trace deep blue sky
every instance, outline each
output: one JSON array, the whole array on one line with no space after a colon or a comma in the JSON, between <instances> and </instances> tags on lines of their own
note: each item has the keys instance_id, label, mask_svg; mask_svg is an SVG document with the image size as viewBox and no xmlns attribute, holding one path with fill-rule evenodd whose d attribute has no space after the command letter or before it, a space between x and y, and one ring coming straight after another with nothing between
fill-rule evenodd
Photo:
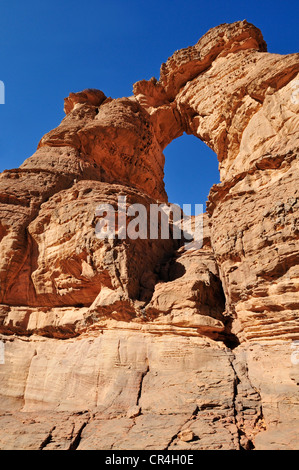
<instances>
[{"instance_id":1,"label":"deep blue sky","mask_svg":"<svg viewBox=\"0 0 299 470\"><path fill-rule=\"evenodd\" d=\"M285 54L298 51L298 0L283 1L271 0L232 1L208 0L162 0L158 1L150 0L51 0L9 0L0 4L0 80L4 81L6 89L6 105L0 105L0 171L18 166L35 152L39 140L47 132L58 125L63 117L63 100L69 93L89 88L98 88L113 98L132 95L132 84L140 79L159 78L160 65L176 50L196 43L200 37L212 27L222 23L246 19L261 29L270 52ZM217 160L212 151L192 136L183 136L170 144L166 150L165 182L170 201L180 204L187 203L205 203L209 189L213 183L218 182Z\"/></svg>"}]
</instances>

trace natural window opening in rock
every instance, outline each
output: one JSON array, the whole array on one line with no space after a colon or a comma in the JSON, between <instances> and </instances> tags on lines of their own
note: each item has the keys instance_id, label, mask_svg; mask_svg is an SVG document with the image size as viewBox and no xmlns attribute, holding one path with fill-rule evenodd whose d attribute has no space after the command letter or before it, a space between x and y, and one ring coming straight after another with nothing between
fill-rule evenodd
<instances>
[{"instance_id":1,"label":"natural window opening in rock","mask_svg":"<svg viewBox=\"0 0 299 470\"><path fill-rule=\"evenodd\" d=\"M206 211L206 202L212 185L220 183L217 156L206 144L193 135L189 135L185 134L171 142L164 151L165 159L164 180L169 202L177 204L183 209L183 204L191 204L192 215L195 215L195 204L203 204L203 211Z\"/></svg>"}]
</instances>

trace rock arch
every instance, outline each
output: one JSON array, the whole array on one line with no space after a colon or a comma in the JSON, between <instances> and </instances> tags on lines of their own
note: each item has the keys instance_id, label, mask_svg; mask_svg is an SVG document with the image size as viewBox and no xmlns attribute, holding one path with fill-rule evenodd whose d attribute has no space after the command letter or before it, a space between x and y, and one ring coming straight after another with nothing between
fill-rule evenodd
<instances>
[{"instance_id":1,"label":"rock arch","mask_svg":"<svg viewBox=\"0 0 299 470\"><path fill-rule=\"evenodd\" d=\"M285 55L269 54L260 31L253 25L244 21L212 28L195 46L175 52L162 66L160 78L135 83L133 96L112 100L96 89L71 94L65 101L66 116L60 125L42 138L35 154L16 169L3 172L0 181L1 238L0 253L0 333L6 340L9 335L6 369L0 368L0 406L31 412L50 409L50 417L41 426L46 433L38 448L57 446L88 448L91 440L99 449L107 433L107 446L122 448L147 447L182 448L178 430L188 425L197 439L191 448L212 448L243 449L298 446L297 433L293 436L298 398L298 378L291 364L290 340L298 339L298 206L298 103L292 98L299 71L299 54ZM221 182L211 188L204 224L203 248L189 254L169 240L99 243L94 236L94 210L99 201L115 205L119 194L148 208L151 203L168 201L163 182L164 148L184 132L200 138L218 154ZM56 411L68 412L69 427L59 435L61 418ZM19 418L3 416L5 427L20 426ZM9 445L10 434L5 428L1 437L2 447ZM117 437L112 436L108 421L116 417ZM35 439L26 428L30 444Z\"/></svg>"},{"instance_id":2,"label":"rock arch","mask_svg":"<svg viewBox=\"0 0 299 470\"><path fill-rule=\"evenodd\" d=\"M293 252L277 255L285 238L293 239L292 222L285 218L294 214L297 199L292 169L295 164L298 118L296 104L289 97L298 72L298 54L283 56L268 53L260 31L250 23L244 21L213 28L194 46L176 52L161 67L160 79L143 80L134 84L132 97L116 99L107 98L102 91L91 89L71 94L65 101L66 116L60 125L42 138L35 154L24 162L19 169L4 172L2 176L3 225L2 254L0 272L2 302L10 304L59 306L80 304L89 305L95 300L96 286L101 278L105 286L116 290L125 284L126 288L118 296L119 302L137 298L143 272L136 268L137 277L130 271L128 252L116 272L112 263L102 279L97 267L88 263L95 248L89 249L92 225L86 230L82 227L83 244L79 255L67 250L67 256L73 259L73 268L66 259L61 273L55 269L58 260L50 261L48 249L52 246L50 225L55 222L48 211L61 201L83 198L89 193L103 199L117 193L108 186L112 184L126 192L128 187L136 189L135 198L149 198L146 203L167 201L163 178L164 159L163 150L174 139L186 132L201 139L216 152L219 162L221 183L211 188L207 210L211 232L211 242L226 297L227 311L245 327L247 315L242 313L248 308L250 312L260 291L267 292L269 305L270 280L291 275ZM265 219L258 207L269 208L269 214L274 213L273 201L286 207L281 218L283 235L270 242L266 233L274 220ZM153 267L164 250L171 251L162 244L146 262ZM15 218L5 210L11 204L20 209ZM261 265L256 260L260 259L261 248L266 255ZM4 217L10 218L9 230ZM262 240L255 246L256 236Z\"/></svg>"}]
</instances>

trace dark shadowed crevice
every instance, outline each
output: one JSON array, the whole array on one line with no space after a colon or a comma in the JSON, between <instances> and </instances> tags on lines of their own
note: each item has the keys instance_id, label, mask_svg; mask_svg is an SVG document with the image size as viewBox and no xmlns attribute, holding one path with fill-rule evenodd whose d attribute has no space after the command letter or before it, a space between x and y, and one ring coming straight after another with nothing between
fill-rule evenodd
<instances>
[{"instance_id":1,"label":"dark shadowed crevice","mask_svg":"<svg viewBox=\"0 0 299 470\"><path fill-rule=\"evenodd\" d=\"M83 431L83 430L86 426L87 425L89 420L85 422L84 422L82 426L80 428L78 432L70 445L69 449L67 450L77 450L78 447L81 441L81 435Z\"/></svg>"},{"instance_id":2,"label":"dark shadowed crevice","mask_svg":"<svg viewBox=\"0 0 299 470\"><path fill-rule=\"evenodd\" d=\"M136 405L138 406L139 404L142 392L143 382L145 377L149 372L149 366L148 364L146 370L142 372L141 378L140 381L139 388L136 401Z\"/></svg>"},{"instance_id":3,"label":"dark shadowed crevice","mask_svg":"<svg viewBox=\"0 0 299 470\"><path fill-rule=\"evenodd\" d=\"M41 444L39 448L39 450L41 450L45 449L46 446L51 442L52 438L52 434L55 429L55 427L53 427L47 436Z\"/></svg>"}]
</instances>

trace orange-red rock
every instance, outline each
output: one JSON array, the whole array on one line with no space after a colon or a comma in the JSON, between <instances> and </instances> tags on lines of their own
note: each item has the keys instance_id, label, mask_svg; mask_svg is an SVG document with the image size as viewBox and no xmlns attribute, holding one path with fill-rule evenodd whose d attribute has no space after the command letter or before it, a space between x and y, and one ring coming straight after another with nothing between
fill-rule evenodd
<instances>
[{"instance_id":1,"label":"orange-red rock","mask_svg":"<svg viewBox=\"0 0 299 470\"><path fill-rule=\"evenodd\" d=\"M282 55L269 53L261 33L255 26L244 21L219 26L207 32L196 45L176 52L161 67L160 78L136 82L131 98L109 99L101 91L90 89L71 94L64 101L66 116L60 125L42 138L35 154L16 169L3 172L0 178L1 243L0 248L0 333L5 345L5 364L0 364L0 449L31 449L298 449L299 355L299 292L298 194L299 103L293 93L298 85L299 54ZM96 205L106 202L116 207L118 196L126 196L128 203L141 203L149 213L150 204L167 201L164 185L164 147L184 132L195 135L212 148L218 155L221 183L211 188L204 224L203 246L193 251L184 249L177 240L99 240L95 235Z\"/></svg>"}]
</instances>

